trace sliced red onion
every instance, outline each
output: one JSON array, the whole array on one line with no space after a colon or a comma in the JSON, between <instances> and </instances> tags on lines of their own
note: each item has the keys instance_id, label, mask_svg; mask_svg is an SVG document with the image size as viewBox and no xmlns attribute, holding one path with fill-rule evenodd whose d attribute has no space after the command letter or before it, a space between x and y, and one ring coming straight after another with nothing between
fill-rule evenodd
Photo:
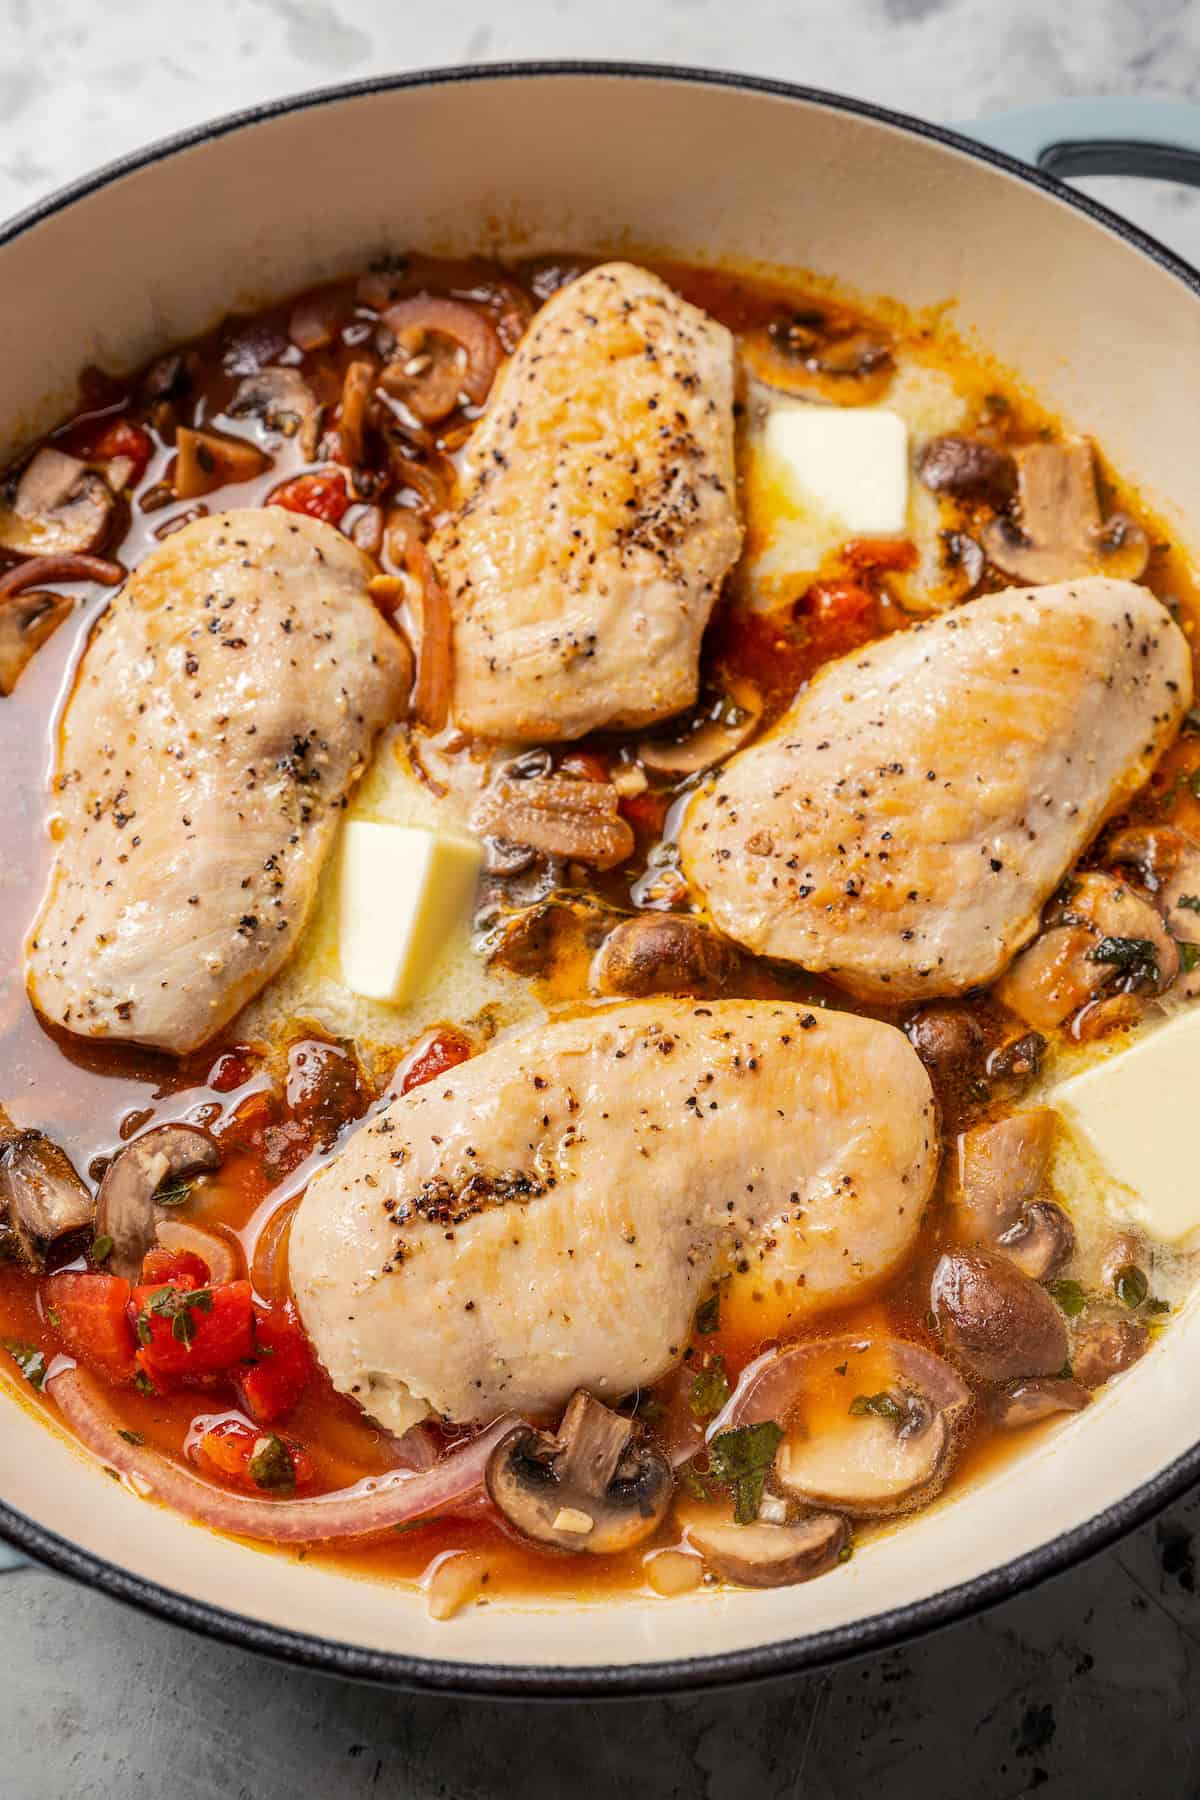
<instances>
[{"instance_id":1,"label":"sliced red onion","mask_svg":"<svg viewBox=\"0 0 1200 1800\"><path fill-rule=\"evenodd\" d=\"M487 1460L497 1443L523 1421L509 1414L423 1473L396 1472L367 1479L350 1488L308 1499L269 1500L229 1493L180 1467L151 1446L130 1444L100 1384L80 1367L66 1367L50 1374L45 1385L66 1423L92 1453L141 1492L212 1528L234 1535L278 1544L364 1541L429 1515L478 1511Z\"/></svg>"}]
</instances>

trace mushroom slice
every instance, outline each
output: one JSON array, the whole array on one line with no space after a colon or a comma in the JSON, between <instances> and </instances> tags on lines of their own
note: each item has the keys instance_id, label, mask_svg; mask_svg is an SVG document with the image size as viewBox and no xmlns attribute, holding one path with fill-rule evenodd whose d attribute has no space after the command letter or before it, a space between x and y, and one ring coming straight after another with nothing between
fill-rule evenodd
<instances>
[{"instance_id":1,"label":"mushroom slice","mask_svg":"<svg viewBox=\"0 0 1200 1800\"><path fill-rule=\"evenodd\" d=\"M240 382L233 400L227 409L230 417L258 417L268 430L290 439L302 433L319 410L317 398L309 384L297 369L285 366L270 365L245 377Z\"/></svg>"},{"instance_id":2,"label":"mushroom slice","mask_svg":"<svg viewBox=\"0 0 1200 1800\"><path fill-rule=\"evenodd\" d=\"M935 493L945 493L962 500L982 501L998 509L1004 506L1014 497L1017 487L1017 465L1010 451L999 449L979 438L956 435L943 435L931 439L922 447L916 462L917 472L924 485Z\"/></svg>"},{"instance_id":3,"label":"mushroom slice","mask_svg":"<svg viewBox=\"0 0 1200 1800\"><path fill-rule=\"evenodd\" d=\"M664 1517L673 1492L673 1477L667 1461L640 1433L633 1420L612 1411L580 1389L567 1405L555 1436L529 1427L518 1428L497 1445L487 1464L486 1486L493 1503L521 1536L558 1549L603 1554L628 1549L648 1538Z\"/></svg>"},{"instance_id":4,"label":"mushroom slice","mask_svg":"<svg viewBox=\"0 0 1200 1800\"><path fill-rule=\"evenodd\" d=\"M1019 1220L996 1240L996 1247L1024 1274L1036 1282L1046 1281L1060 1270L1072 1256L1075 1243L1074 1230L1065 1212L1054 1202L1042 1201L1030 1205Z\"/></svg>"},{"instance_id":5,"label":"mushroom slice","mask_svg":"<svg viewBox=\"0 0 1200 1800\"><path fill-rule=\"evenodd\" d=\"M1043 1378L1021 1382L996 1396L992 1409L995 1422L1001 1429L1010 1430L1023 1428L1060 1414L1080 1411L1090 1402L1087 1390L1074 1380L1063 1378Z\"/></svg>"},{"instance_id":6,"label":"mushroom slice","mask_svg":"<svg viewBox=\"0 0 1200 1800\"><path fill-rule=\"evenodd\" d=\"M932 1276L931 1303L949 1353L969 1372L984 1380L1003 1381L1019 1377L1057 1374L1068 1361L1068 1338L1062 1314L1044 1288L1024 1274L1005 1255L983 1251L946 1253L939 1261Z\"/></svg>"},{"instance_id":7,"label":"mushroom slice","mask_svg":"<svg viewBox=\"0 0 1200 1800\"><path fill-rule=\"evenodd\" d=\"M45 1247L61 1237L92 1222L93 1198L62 1149L37 1129L18 1129L0 1106L0 1220L15 1239L22 1258L35 1269L43 1265Z\"/></svg>"},{"instance_id":8,"label":"mushroom slice","mask_svg":"<svg viewBox=\"0 0 1200 1800\"><path fill-rule=\"evenodd\" d=\"M1084 1388L1095 1389L1128 1368L1142 1357L1149 1345L1149 1332L1145 1325L1128 1319L1101 1323L1083 1330L1078 1336L1072 1361L1073 1372L1076 1379Z\"/></svg>"},{"instance_id":9,"label":"mushroom slice","mask_svg":"<svg viewBox=\"0 0 1200 1800\"><path fill-rule=\"evenodd\" d=\"M689 1541L710 1568L722 1578L753 1589L794 1585L821 1575L838 1563L849 1544L849 1531L844 1519L832 1513L817 1513L790 1524L761 1521L748 1525L737 1525L714 1508L689 1505L677 1514Z\"/></svg>"},{"instance_id":10,"label":"mushroom slice","mask_svg":"<svg viewBox=\"0 0 1200 1800\"><path fill-rule=\"evenodd\" d=\"M1110 978L1112 971L1088 956L1097 943L1096 935L1084 925L1059 925L1043 932L1014 960L994 990L1002 1003L1039 1032L1057 1026L1095 996Z\"/></svg>"},{"instance_id":11,"label":"mushroom slice","mask_svg":"<svg viewBox=\"0 0 1200 1800\"><path fill-rule=\"evenodd\" d=\"M722 761L744 745L754 733L763 714L763 697L747 681L732 684L729 693L716 701L706 716L702 716L686 735L670 739L646 739L639 743L636 753L644 767L656 774L681 778L707 769Z\"/></svg>"},{"instance_id":12,"label":"mushroom slice","mask_svg":"<svg viewBox=\"0 0 1200 1800\"><path fill-rule=\"evenodd\" d=\"M342 454L340 460L353 469L361 467L366 460L366 435L369 422L369 407L376 380L376 366L368 360L354 360L346 369L337 424Z\"/></svg>"},{"instance_id":13,"label":"mushroom slice","mask_svg":"<svg viewBox=\"0 0 1200 1800\"><path fill-rule=\"evenodd\" d=\"M176 433L176 455L173 485L177 499L191 499L206 495L227 484L246 482L263 473L270 465L270 458L247 440L219 433L180 426Z\"/></svg>"},{"instance_id":14,"label":"mushroom slice","mask_svg":"<svg viewBox=\"0 0 1200 1800\"><path fill-rule=\"evenodd\" d=\"M957 1172L952 1192L967 1241L1000 1249L1025 1274L1040 1282L1063 1266L1074 1248L1074 1231L1064 1211L1052 1202L1035 1200L1045 1181L1057 1120L1050 1109L1040 1108L1016 1113L996 1123L972 1127L957 1139Z\"/></svg>"},{"instance_id":15,"label":"mushroom slice","mask_svg":"<svg viewBox=\"0 0 1200 1800\"><path fill-rule=\"evenodd\" d=\"M736 949L710 928L687 916L664 913L648 914L622 921L605 938L592 965L591 984L595 992L641 996L656 994L704 994L722 986L738 965Z\"/></svg>"},{"instance_id":16,"label":"mushroom slice","mask_svg":"<svg viewBox=\"0 0 1200 1800\"><path fill-rule=\"evenodd\" d=\"M504 351L495 327L482 311L457 300L422 295L401 300L382 313L381 324L396 346L396 358L383 370L379 381L386 391L397 397L422 424L437 424L464 402L480 407L487 399Z\"/></svg>"},{"instance_id":17,"label":"mushroom slice","mask_svg":"<svg viewBox=\"0 0 1200 1800\"><path fill-rule=\"evenodd\" d=\"M96 1201L95 1230L98 1238L110 1238L112 1243L106 1266L117 1274L132 1279L138 1275L143 1258L156 1240L160 1211L155 1198L166 1182L216 1170L222 1160L218 1142L205 1130L184 1122L155 1126L124 1146L116 1155L105 1173Z\"/></svg>"},{"instance_id":18,"label":"mushroom slice","mask_svg":"<svg viewBox=\"0 0 1200 1800\"><path fill-rule=\"evenodd\" d=\"M21 593L0 603L0 693L6 696L12 693L21 674L33 656L71 612L74 602L66 596L35 590Z\"/></svg>"},{"instance_id":19,"label":"mushroom slice","mask_svg":"<svg viewBox=\"0 0 1200 1800\"><path fill-rule=\"evenodd\" d=\"M1118 832L1107 843L1107 857L1112 862L1136 867L1171 940L1177 946L1181 943L1200 944L1200 844L1180 829L1168 826L1134 826ZM1184 971L1175 991L1188 999L1200 993L1200 961L1193 957L1194 967Z\"/></svg>"},{"instance_id":20,"label":"mushroom slice","mask_svg":"<svg viewBox=\"0 0 1200 1800\"><path fill-rule=\"evenodd\" d=\"M1027 444L1015 452L1019 493L1020 526L1002 515L983 528L982 544L992 564L1025 584L1036 585L1067 581L1096 573L1135 581L1144 573L1150 549L1143 529L1122 514L1102 519L1097 492L1093 446L1087 438Z\"/></svg>"},{"instance_id":21,"label":"mushroom slice","mask_svg":"<svg viewBox=\"0 0 1200 1800\"><path fill-rule=\"evenodd\" d=\"M555 774L521 779L500 778L482 794L473 812L472 827L482 836L498 836L549 854L608 869L624 861L634 851L634 833L619 811L620 796L610 783Z\"/></svg>"},{"instance_id":22,"label":"mushroom slice","mask_svg":"<svg viewBox=\"0 0 1200 1800\"><path fill-rule=\"evenodd\" d=\"M28 556L91 552L102 542L108 530L114 506L114 495L102 477L81 461L48 445L38 450L23 471L9 504L0 505L0 548Z\"/></svg>"}]
</instances>

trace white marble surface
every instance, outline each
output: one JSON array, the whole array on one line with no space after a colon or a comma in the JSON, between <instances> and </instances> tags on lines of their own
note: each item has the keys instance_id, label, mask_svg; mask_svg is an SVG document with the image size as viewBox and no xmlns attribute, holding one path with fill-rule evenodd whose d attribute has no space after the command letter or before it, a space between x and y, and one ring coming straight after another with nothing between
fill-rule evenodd
<instances>
[{"instance_id":1,"label":"white marble surface","mask_svg":"<svg viewBox=\"0 0 1200 1800\"><path fill-rule=\"evenodd\" d=\"M0 1795L5 1800L120 1800L143 1793L178 1800L367 1800L367 1796L443 1797L602 1795L938 1800L1044 1793L1051 1800L1135 1800L1200 1794L1200 1737L1190 1700L1200 1673L1200 1618L1191 1549L1200 1503L1196 1498L1082 1569L927 1643L817 1677L747 1693L552 1711L390 1696L272 1666L186 1636L33 1569L0 1577ZM935 118L960 120L1070 94L1140 92L1200 98L1200 0L720 0L445 0L420 6L401 0L0 0L0 216L117 155L213 115L304 88L422 66L523 57L596 56L707 64L821 85ZM1189 191L1107 181L1090 186L1191 257L1200 258L1200 205Z\"/></svg>"}]
</instances>

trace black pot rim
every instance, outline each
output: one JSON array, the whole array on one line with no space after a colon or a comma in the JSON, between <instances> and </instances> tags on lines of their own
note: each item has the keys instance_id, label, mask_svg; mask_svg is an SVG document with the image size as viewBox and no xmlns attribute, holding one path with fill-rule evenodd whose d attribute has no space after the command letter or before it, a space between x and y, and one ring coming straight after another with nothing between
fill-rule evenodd
<instances>
[{"instance_id":1,"label":"black pot rim","mask_svg":"<svg viewBox=\"0 0 1200 1800\"><path fill-rule=\"evenodd\" d=\"M973 1579L906 1605L806 1636L710 1655L628 1665L570 1666L469 1663L374 1650L253 1620L234 1611L199 1602L82 1549L0 1501L0 1537L45 1565L158 1617L221 1641L324 1673L418 1691L473 1697L541 1699L638 1697L687 1689L714 1688L812 1671L909 1641L1031 1588L1110 1545L1181 1495L1200 1478L1200 1441L1156 1476L1086 1522ZM998 168L1082 213L1151 259L1200 298L1200 274L1165 246L1100 203L1075 192L1051 176L951 130L875 104L773 79L668 64L556 59L438 68L320 88L238 111L154 142L64 187L0 226L0 246L130 173L203 143L284 116L363 96L438 85L567 76L715 86L821 106L895 127Z\"/></svg>"}]
</instances>

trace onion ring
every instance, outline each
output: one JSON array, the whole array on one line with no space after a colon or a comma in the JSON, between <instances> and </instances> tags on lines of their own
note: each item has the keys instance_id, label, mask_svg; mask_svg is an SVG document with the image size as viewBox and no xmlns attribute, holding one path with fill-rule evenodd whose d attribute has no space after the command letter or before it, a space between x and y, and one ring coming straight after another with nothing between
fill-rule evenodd
<instances>
[{"instance_id":1,"label":"onion ring","mask_svg":"<svg viewBox=\"0 0 1200 1800\"><path fill-rule=\"evenodd\" d=\"M381 324L396 340L403 355L383 371L380 384L403 401L416 418L427 425L438 422L456 409L463 394L471 405L481 406L487 398L504 350L494 324L479 311L461 302L430 296L417 296L394 303L381 316ZM465 363L425 354L426 342L432 336L448 340L464 353ZM413 361L424 366L411 369Z\"/></svg>"}]
</instances>

